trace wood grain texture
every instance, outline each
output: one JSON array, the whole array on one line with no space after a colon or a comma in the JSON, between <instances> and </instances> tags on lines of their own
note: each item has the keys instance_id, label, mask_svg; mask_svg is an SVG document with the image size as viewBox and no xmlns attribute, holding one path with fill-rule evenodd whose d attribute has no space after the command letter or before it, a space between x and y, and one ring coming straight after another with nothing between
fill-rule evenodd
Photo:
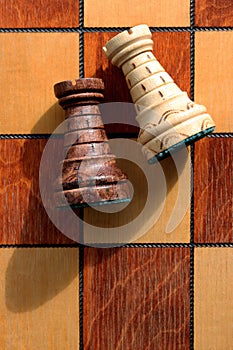
<instances>
[{"instance_id":1,"label":"wood grain texture","mask_svg":"<svg viewBox=\"0 0 233 350\"><path fill-rule=\"evenodd\" d=\"M154 42L154 47L153 51L157 59L171 76L175 82L182 90L187 91L190 95L190 33L179 33L173 32L175 33L152 33L152 39Z\"/></svg>"},{"instance_id":2,"label":"wood grain texture","mask_svg":"<svg viewBox=\"0 0 233 350\"><path fill-rule=\"evenodd\" d=\"M209 27L218 26L222 27L225 26L232 26L233 18L233 3L229 0L196 0L195 5L195 24L198 26L205 26Z\"/></svg>"},{"instance_id":3,"label":"wood grain texture","mask_svg":"<svg viewBox=\"0 0 233 350\"><path fill-rule=\"evenodd\" d=\"M190 159L185 157L180 157L180 162L182 170L182 178L178 179L177 170L175 165L171 158L166 159L156 165L152 165L148 164L140 149L134 144L128 147L127 159L132 161L118 160L118 164L127 176L133 187L133 200L122 210L122 205L115 206L116 213L98 211L98 208L85 208L84 215L85 224L83 225L85 244L105 244L129 243L133 242L142 243L151 243L186 242L190 242L190 205L189 201L190 197ZM132 152L138 153L136 159L132 158Z\"/></svg>"},{"instance_id":4,"label":"wood grain texture","mask_svg":"<svg viewBox=\"0 0 233 350\"><path fill-rule=\"evenodd\" d=\"M108 60L104 54L102 48L106 43L109 40L117 34L113 32L101 33L84 33L84 67L85 77L94 77L103 78L105 85L105 90L104 94L106 103L111 102L126 102L133 103L123 74L120 69L112 65ZM154 41L154 47L153 51L156 57L179 86L179 87L185 91L190 92L190 37L189 33L153 33L152 37ZM130 112L130 116L124 115L125 125L115 126L106 125L106 129L109 134L116 133L123 133L125 134L138 132L137 128L127 125L126 124L135 125L135 115Z\"/></svg>"},{"instance_id":5,"label":"wood grain texture","mask_svg":"<svg viewBox=\"0 0 233 350\"><path fill-rule=\"evenodd\" d=\"M97 4L95 0L85 0L84 5L84 24L88 27L116 27L133 26L140 23L146 23L150 26L189 26L189 1L185 0L174 0L172 3L172 7L169 0L160 0L155 2L147 0L144 1L143 6L140 0L134 0L133 3L125 1L109 0L100 0Z\"/></svg>"},{"instance_id":6,"label":"wood grain texture","mask_svg":"<svg viewBox=\"0 0 233 350\"><path fill-rule=\"evenodd\" d=\"M1 329L0 340L1 349L8 350L22 350L26 349L49 350L61 350L68 349L75 350L78 348L79 336L79 328L78 324L79 316L79 306L77 298L78 288L78 249L74 248L66 248L60 249L54 248L28 248L24 249L0 249L0 325Z\"/></svg>"},{"instance_id":7,"label":"wood grain texture","mask_svg":"<svg viewBox=\"0 0 233 350\"><path fill-rule=\"evenodd\" d=\"M195 288L195 300L194 304L195 308L195 337L194 346L195 350L209 349L214 350L225 350L232 349L232 343L233 305L233 271L232 267L233 261L233 252L232 248L201 248L195 250L195 280L194 284Z\"/></svg>"},{"instance_id":8,"label":"wood grain texture","mask_svg":"<svg viewBox=\"0 0 233 350\"><path fill-rule=\"evenodd\" d=\"M233 139L227 138L215 139L207 138L195 144L194 194L195 224L195 241L203 243L206 242L233 242L233 233L232 229L233 221L233 190L232 186L233 180L233 166L232 162L233 150Z\"/></svg>"},{"instance_id":9,"label":"wood grain texture","mask_svg":"<svg viewBox=\"0 0 233 350\"><path fill-rule=\"evenodd\" d=\"M50 244L73 243L68 238L61 234L51 222L43 206L40 195L39 188L39 168L41 156L47 140L35 140L0 140L0 166L1 170L0 177L0 228L0 244ZM51 171L51 179L56 175Z\"/></svg>"},{"instance_id":10,"label":"wood grain texture","mask_svg":"<svg viewBox=\"0 0 233 350\"><path fill-rule=\"evenodd\" d=\"M118 34L115 32L99 32L95 33L84 33L84 67L85 77L95 77L103 79L105 87L104 96L105 102L131 102L131 98L123 75L121 72L121 70L111 64L106 57L102 49L106 42Z\"/></svg>"},{"instance_id":11,"label":"wood grain texture","mask_svg":"<svg viewBox=\"0 0 233 350\"><path fill-rule=\"evenodd\" d=\"M233 68L232 64L233 58L233 32L197 32L195 35L195 97L196 101L206 106L209 113L213 118L216 124L215 132L233 132L232 107L233 86L232 82L233 76Z\"/></svg>"},{"instance_id":12,"label":"wood grain texture","mask_svg":"<svg viewBox=\"0 0 233 350\"><path fill-rule=\"evenodd\" d=\"M181 248L164 248L160 249L150 248L133 249L129 248L115 249L97 249L89 248L85 250L84 287L84 349L106 349L110 350L127 349L169 349L189 349L189 250Z\"/></svg>"},{"instance_id":13,"label":"wood grain texture","mask_svg":"<svg viewBox=\"0 0 233 350\"><path fill-rule=\"evenodd\" d=\"M78 58L79 36L75 33L0 33L1 54L0 59L0 69L1 81L0 86L2 93L1 105L0 110L1 115L0 126L0 133L50 133L59 125L64 118L62 109L58 104L54 95L53 88L54 83L64 80L77 78L79 71Z\"/></svg>"},{"instance_id":14,"label":"wood grain texture","mask_svg":"<svg viewBox=\"0 0 233 350\"><path fill-rule=\"evenodd\" d=\"M155 222L154 224L143 236L136 240L137 243L143 243L162 242L169 243L176 242L185 243L190 241L190 205L189 200L190 196L191 180L190 176L191 172L190 167L190 159L185 159L183 162L182 178L178 178L176 164L169 158L161 162L162 169L166 182L166 198L164 207L160 216ZM173 223L171 231L169 228L169 223Z\"/></svg>"},{"instance_id":15,"label":"wood grain texture","mask_svg":"<svg viewBox=\"0 0 233 350\"><path fill-rule=\"evenodd\" d=\"M75 0L38 0L34 1L20 0L2 0L0 3L0 27L9 28L19 28L42 27L77 27L79 24L79 1Z\"/></svg>"}]
</instances>

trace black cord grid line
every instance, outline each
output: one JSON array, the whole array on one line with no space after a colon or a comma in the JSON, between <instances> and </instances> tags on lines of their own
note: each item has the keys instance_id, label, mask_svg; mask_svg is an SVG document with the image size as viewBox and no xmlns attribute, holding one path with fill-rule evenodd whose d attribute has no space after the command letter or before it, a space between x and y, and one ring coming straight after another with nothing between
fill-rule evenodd
<instances>
[{"instance_id":1,"label":"black cord grid line","mask_svg":"<svg viewBox=\"0 0 233 350\"><path fill-rule=\"evenodd\" d=\"M57 134L0 134L0 139L49 139L50 137L57 138L61 138L63 137L62 133L61 135ZM233 133L213 133L206 135L206 137L211 138L233 138ZM115 138L124 138L126 134L122 133L109 133L108 136L110 138L114 137ZM137 134L135 133L127 133L127 138L137 138Z\"/></svg>"},{"instance_id":2,"label":"black cord grid line","mask_svg":"<svg viewBox=\"0 0 233 350\"><path fill-rule=\"evenodd\" d=\"M194 28L195 24L195 0L190 0L190 48L190 97L194 102L195 95L194 97L195 77L195 32ZM190 350L194 350L194 264L195 248L191 246L190 251L190 335L189 333L190 339ZM193 189L194 181L194 145L191 145L191 192L190 215L190 241L192 245L194 242L194 193Z\"/></svg>"},{"instance_id":3,"label":"black cord grid line","mask_svg":"<svg viewBox=\"0 0 233 350\"><path fill-rule=\"evenodd\" d=\"M79 27L65 28L60 28L56 27L50 28L43 27L45 28L0 28L0 33L81 33L112 32L121 32L130 28L131 27L85 27L80 25ZM233 27L199 27L193 26L193 30L189 27L150 27L151 32L191 32L192 30L195 32L199 32L222 31L233 31Z\"/></svg>"},{"instance_id":4,"label":"black cord grid line","mask_svg":"<svg viewBox=\"0 0 233 350\"><path fill-rule=\"evenodd\" d=\"M233 243L225 243L222 242L218 243L130 243L126 244L122 243L120 247L123 248L191 248L233 248ZM0 244L0 249L19 248L49 248L53 249L60 248L66 248L77 249L75 248L83 249L87 247L79 243L67 244L61 244L63 243L55 244L44 243L38 244L27 244L23 243L25 244ZM103 244L101 244L101 247L103 247ZM107 249L108 245L106 245Z\"/></svg>"},{"instance_id":5,"label":"black cord grid line","mask_svg":"<svg viewBox=\"0 0 233 350\"><path fill-rule=\"evenodd\" d=\"M79 293L78 297L79 303L79 350L83 350L84 348L83 333L83 313L84 307L83 303L84 283L84 247L79 248ZM84 22L84 0L79 0L79 26L80 30L79 37L79 76L80 78L84 78L84 34L83 30ZM83 235L83 230L82 228L81 234ZM84 237L82 237L83 242L84 241Z\"/></svg>"},{"instance_id":6,"label":"black cord grid line","mask_svg":"<svg viewBox=\"0 0 233 350\"><path fill-rule=\"evenodd\" d=\"M190 310L190 350L194 350L194 264L195 248L233 248L233 243L196 243L194 240L194 196L191 192L190 205L190 243L133 243L125 244L121 249L128 248L189 248L190 250ZM79 74L80 78L84 78L85 74L84 67L84 52L85 48L84 33L109 32L121 32L131 27L84 27L84 0L79 0L79 27L75 28L0 28L0 33L51 33L55 32L62 33L79 33ZM224 31L233 31L233 27L195 27L195 0L190 0L190 27L150 27L151 32L186 32L190 33L190 83L191 99L194 100L195 74L195 32ZM0 248L59 248L79 248L79 293L78 297L79 303L79 337L80 339L79 350L84 350L83 337L83 320L84 302L83 298L84 288L84 259L85 247L81 244L32 244L1 244ZM0 139L47 139L52 135L48 134L1 134ZM213 138L233 138L233 133L212 133L206 137ZM191 146L191 154L192 170L194 167L194 157L195 151L194 146ZM192 171L190 188L193 189L194 175ZM117 135L121 137L125 135Z\"/></svg>"}]
</instances>

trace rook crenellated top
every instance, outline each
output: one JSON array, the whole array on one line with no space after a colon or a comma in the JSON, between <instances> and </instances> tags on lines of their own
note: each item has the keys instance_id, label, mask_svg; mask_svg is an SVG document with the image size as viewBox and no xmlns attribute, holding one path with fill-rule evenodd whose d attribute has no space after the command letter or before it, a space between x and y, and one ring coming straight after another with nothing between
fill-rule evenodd
<instances>
[{"instance_id":1,"label":"rook crenellated top","mask_svg":"<svg viewBox=\"0 0 233 350\"><path fill-rule=\"evenodd\" d=\"M149 159L155 156L159 159L168 154L169 149L178 145L181 143L188 144L197 140L214 129L214 123L210 115L206 113L206 108L190 100L186 92L182 91L173 80L158 61L152 52L153 44L151 33L147 25L139 25L132 28L128 31L124 31L113 38L103 47L103 51L113 64L121 68L124 74L133 101L137 112L137 120L141 129L138 140L144 147L144 151Z\"/></svg>"},{"instance_id":2,"label":"rook crenellated top","mask_svg":"<svg viewBox=\"0 0 233 350\"><path fill-rule=\"evenodd\" d=\"M104 52L108 58L112 63L120 68L127 60L135 56L139 53L152 50L153 46L152 36L148 26L146 25L139 25L132 28L128 31L124 31L113 38L102 48Z\"/></svg>"}]
</instances>

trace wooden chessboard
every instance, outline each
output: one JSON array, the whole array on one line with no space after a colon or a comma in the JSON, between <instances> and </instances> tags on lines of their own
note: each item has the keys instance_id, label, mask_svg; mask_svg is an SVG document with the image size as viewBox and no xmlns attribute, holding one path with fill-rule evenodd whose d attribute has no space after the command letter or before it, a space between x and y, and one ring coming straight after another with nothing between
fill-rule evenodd
<instances>
[{"instance_id":1,"label":"wooden chessboard","mask_svg":"<svg viewBox=\"0 0 233 350\"><path fill-rule=\"evenodd\" d=\"M0 350L62 350L66 349L105 350L171 350L229 350L233 349L233 165L233 120L232 115L233 73L233 3L229 0L160 0L156 1L76 0L14 0L0 0L0 72L1 76L0 137L0 182ZM155 55L176 82L192 99L206 106L216 123L215 133L190 147L190 162L186 166L186 180L189 184L182 200L189 200L189 207L178 227L170 233L166 234L166 227L177 199L179 183L172 160L166 159L162 164L168 190L165 206L157 222L142 236L119 248L98 249L81 245L64 236L49 219L41 201L39 187L39 169L41 157L48 138L53 131L64 119L64 114L54 95L53 83L79 77L99 77L105 81L105 102L132 102L122 72L111 64L103 54L102 46L117 33L141 23L149 24L153 35ZM126 169L135 185L134 205L127 214L129 221L147 196L144 178L137 168L125 164ZM88 208L81 213L86 221L96 226L103 224L107 228L118 224L119 217L96 212ZM108 137L135 138L139 130L126 125L107 126ZM86 222L79 226L80 235L85 236Z\"/></svg>"}]
</instances>

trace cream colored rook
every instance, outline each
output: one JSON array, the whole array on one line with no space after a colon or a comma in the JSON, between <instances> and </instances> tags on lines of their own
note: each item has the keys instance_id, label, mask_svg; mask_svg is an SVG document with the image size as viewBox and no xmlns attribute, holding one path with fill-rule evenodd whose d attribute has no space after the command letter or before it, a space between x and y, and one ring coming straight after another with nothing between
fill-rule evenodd
<instances>
[{"instance_id":1,"label":"cream colored rook","mask_svg":"<svg viewBox=\"0 0 233 350\"><path fill-rule=\"evenodd\" d=\"M171 77L156 59L152 52L153 44L151 33L147 25L139 25L132 28L128 31L124 31L113 38L102 48L108 58L115 65L122 69L137 112L137 118L140 128L138 140L143 146L144 151L151 162L157 159L161 159L168 155L172 148L185 144L187 145L203 137L214 130L214 123L204 106L197 104L190 100L186 92L184 92L176 85Z\"/></svg>"}]
</instances>

